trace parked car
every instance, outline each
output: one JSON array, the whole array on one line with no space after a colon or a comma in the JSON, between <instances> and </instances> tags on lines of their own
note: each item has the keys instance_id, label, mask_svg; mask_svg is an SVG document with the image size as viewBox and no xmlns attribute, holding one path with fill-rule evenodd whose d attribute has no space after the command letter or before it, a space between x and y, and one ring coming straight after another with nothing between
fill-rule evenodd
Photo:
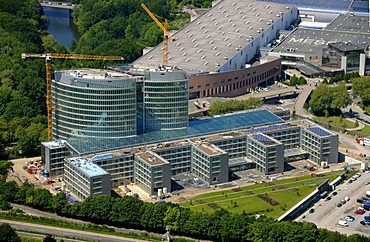
<instances>
[{"instance_id":1,"label":"parked car","mask_svg":"<svg viewBox=\"0 0 370 242\"><path fill-rule=\"evenodd\" d=\"M339 225L347 227L349 225L347 221L341 220L339 220L338 223Z\"/></svg>"},{"instance_id":2,"label":"parked car","mask_svg":"<svg viewBox=\"0 0 370 242\"><path fill-rule=\"evenodd\" d=\"M359 209L355 211L355 214L362 215L366 212L365 211L360 209Z\"/></svg>"},{"instance_id":3,"label":"parked car","mask_svg":"<svg viewBox=\"0 0 370 242\"><path fill-rule=\"evenodd\" d=\"M347 196L343 199L347 202L350 200L350 197Z\"/></svg>"},{"instance_id":4,"label":"parked car","mask_svg":"<svg viewBox=\"0 0 370 242\"><path fill-rule=\"evenodd\" d=\"M363 220L359 222L361 223L359 224L365 225L363 226L367 225L370 225L370 222L368 221Z\"/></svg>"},{"instance_id":5,"label":"parked car","mask_svg":"<svg viewBox=\"0 0 370 242\"><path fill-rule=\"evenodd\" d=\"M347 201L343 199L339 202L342 203L343 206L346 202Z\"/></svg>"},{"instance_id":6,"label":"parked car","mask_svg":"<svg viewBox=\"0 0 370 242\"><path fill-rule=\"evenodd\" d=\"M364 204L368 201L361 198L360 198L356 200L358 201L356 202L363 204Z\"/></svg>"},{"instance_id":7,"label":"parked car","mask_svg":"<svg viewBox=\"0 0 370 242\"><path fill-rule=\"evenodd\" d=\"M343 204L339 202L336 206L339 207L343 206L341 205Z\"/></svg>"},{"instance_id":8,"label":"parked car","mask_svg":"<svg viewBox=\"0 0 370 242\"><path fill-rule=\"evenodd\" d=\"M334 196L338 195L337 194L337 192L335 191L331 194Z\"/></svg>"},{"instance_id":9,"label":"parked car","mask_svg":"<svg viewBox=\"0 0 370 242\"><path fill-rule=\"evenodd\" d=\"M326 197L325 201L326 200L327 201L331 200L331 197L330 196Z\"/></svg>"},{"instance_id":10,"label":"parked car","mask_svg":"<svg viewBox=\"0 0 370 242\"><path fill-rule=\"evenodd\" d=\"M315 211L312 207L309 211L310 214L311 212L311 214L315 212Z\"/></svg>"},{"instance_id":11,"label":"parked car","mask_svg":"<svg viewBox=\"0 0 370 242\"><path fill-rule=\"evenodd\" d=\"M366 197L368 197L369 199L370 195L370 191L367 191L366 193Z\"/></svg>"},{"instance_id":12,"label":"parked car","mask_svg":"<svg viewBox=\"0 0 370 242\"><path fill-rule=\"evenodd\" d=\"M345 221L352 222L356 219L352 216L349 215L345 217Z\"/></svg>"}]
</instances>

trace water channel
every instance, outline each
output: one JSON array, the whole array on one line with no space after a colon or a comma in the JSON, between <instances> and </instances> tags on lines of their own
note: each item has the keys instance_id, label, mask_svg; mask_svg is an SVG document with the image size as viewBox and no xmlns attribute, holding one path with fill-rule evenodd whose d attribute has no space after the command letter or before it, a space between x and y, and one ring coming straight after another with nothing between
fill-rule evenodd
<instances>
[{"instance_id":1,"label":"water channel","mask_svg":"<svg viewBox=\"0 0 370 242\"><path fill-rule=\"evenodd\" d=\"M55 40L62 44L67 48L71 43L73 39L77 42L79 37L77 29L73 22L71 15L70 10L66 9L62 9L49 7L43 7L44 12L48 19L47 30L49 33L53 35Z\"/></svg>"}]
</instances>

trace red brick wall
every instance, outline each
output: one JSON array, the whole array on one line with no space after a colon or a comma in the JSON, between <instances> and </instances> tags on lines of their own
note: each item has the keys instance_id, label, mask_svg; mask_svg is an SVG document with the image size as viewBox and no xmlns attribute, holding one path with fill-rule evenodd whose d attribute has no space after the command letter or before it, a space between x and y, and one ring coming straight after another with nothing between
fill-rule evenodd
<instances>
[{"instance_id":1,"label":"red brick wall","mask_svg":"<svg viewBox=\"0 0 370 242\"><path fill-rule=\"evenodd\" d=\"M189 91L190 97L192 93L199 92L199 98L211 96L220 97L233 97L245 94L250 87L254 87L270 79L277 79L281 71L281 59L277 59L257 66L250 67L245 69L219 73L200 75L194 75L188 76L189 80Z\"/></svg>"}]
</instances>

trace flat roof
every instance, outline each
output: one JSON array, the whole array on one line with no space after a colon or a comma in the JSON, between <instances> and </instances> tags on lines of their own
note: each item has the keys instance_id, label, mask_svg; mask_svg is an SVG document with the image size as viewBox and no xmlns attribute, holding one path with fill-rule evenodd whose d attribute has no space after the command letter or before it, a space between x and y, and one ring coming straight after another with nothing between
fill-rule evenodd
<instances>
[{"instance_id":1,"label":"flat roof","mask_svg":"<svg viewBox=\"0 0 370 242\"><path fill-rule=\"evenodd\" d=\"M321 58L322 54L322 50L328 46L328 43L345 42L350 42L355 45L365 48L370 42L370 33L347 32L343 32L335 30L320 30L301 28L297 28L288 35L272 52L286 52L293 55L296 54L303 54L307 56L312 56L315 58ZM293 50L295 52L287 52L287 49Z\"/></svg>"},{"instance_id":2,"label":"flat roof","mask_svg":"<svg viewBox=\"0 0 370 242\"><path fill-rule=\"evenodd\" d=\"M146 152L134 154L136 155L146 162L148 164L151 166L153 166L168 163L168 161L167 161L162 157L153 152L149 151Z\"/></svg>"},{"instance_id":3,"label":"flat roof","mask_svg":"<svg viewBox=\"0 0 370 242\"><path fill-rule=\"evenodd\" d=\"M85 173L90 177L98 176L103 175L110 174L97 165L91 162L87 159L82 157L74 157L72 158L66 158L67 160L80 170Z\"/></svg>"},{"instance_id":4,"label":"flat roof","mask_svg":"<svg viewBox=\"0 0 370 242\"><path fill-rule=\"evenodd\" d=\"M275 144L279 144L279 142L268 136L261 133L256 133L258 134L252 134L250 137L266 146L275 145Z\"/></svg>"},{"instance_id":5,"label":"flat roof","mask_svg":"<svg viewBox=\"0 0 370 242\"><path fill-rule=\"evenodd\" d=\"M299 62L298 64L297 62L296 68L302 73L309 76L312 75L317 75L325 73L326 72L322 69L310 63L306 62Z\"/></svg>"},{"instance_id":6,"label":"flat roof","mask_svg":"<svg viewBox=\"0 0 370 242\"><path fill-rule=\"evenodd\" d=\"M65 147L65 141L48 141L46 142L42 142L42 144L50 149L60 148Z\"/></svg>"},{"instance_id":7,"label":"flat roof","mask_svg":"<svg viewBox=\"0 0 370 242\"><path fill-rule=\"evenodd\" d=\"M189 122L189 127L186 129L170 131L155 131L121 139L111 139L107 138L103 139L93 138L81 138L67 141L69 147L79 154L86 154L103 151L153 144L154 143L171 141L185 138L189 138L203 136L235 130L246 129L252 127L267 125L271 124L284 123L284 120L267 110L263 109L261 110L253 110L243 113L223 115L217 116L210 118L192 121Z\"/></svg>"},{"instance_id":8,"label":"flat roof","mask_svg":"<svg viewBox=\"0 0 370 242\"><path fill-rule=\"evenodd\" d=\"M328 25L326 29L329 30L344 31L355 32L366 33L370 33L369 20L369 16L359 16L347 14L341 14L332 22ZM368 4L368 2L365 3Z\"/></svg>"},{"instance_id":9,"label":"flat roof","mask_svg":"<svg viewBox=\"0 0 370 242\"><path fill-rule=\"evenodd\" d=\"M202 143L200 144L195 144L195 145L197 148L205 153L210 156L226 153L219 148L213 145L209 144Z\"/></svg>"},{"instance_id":10,"label":"flat roof","mask_svg":"<svg viewBox=\"0 0 370 242\"><path fill-rule=\"evenodd\" d=\"M177 40L168 42L168 65L173 66L177 66L190 74L206 72L215 72L233 57L240 52L241 49L250 44L251 36L255 38L265 31L256 32L261 28L266 29L270 27L272 22L277 22L285 14L290 11L292 7L285 5L276 4L251 0L236 1L234 0L222 0L210 9L173 35ZM163 64L163 43L161 43L134 62L134 66L138 68L151 69Z\"/></svg>"},{"instance_id":11,"label":"flat roof","mask_svg":"<svg viewBox=\"0 0 370 242\"><path fill-rule=\"evenodd\" d=\"M332 12L340 13L344 13L348 11L352 2L353 1L347 0L317 0L313 1L299 0L259 0L259 1L275 3L289 5L297 7L300 10L305 10L321 12L325 12L334 13Z\"/></svg>"},{"instance_id":12,"label":"flat roof","mask_svg":"<svg viewBox=\"0 0 370 242\"><path fill-rule=\"evenodd\" d=\"M80 69L66 70L58 71L54 73L54 79L58 82L73 86L81 86L86 87L86 83L88 83L92 86L89 87L95 87L94 85L107 89L117 87L125 87L133 82L134 77L125 73L113 71L108 69L93 69L89 68L87 69Z\"/></svg>"},{"instance_id":13,"label":"flat roof","mask_svg":"<svg viewBox=\"0 0 370 242\"><path fill-rule=\"evenodd\" d=\"M306 129L322 137L327 136L333 135L332 134L325 130L319 127L310 127Z\"/></svg>"}]
</instances>

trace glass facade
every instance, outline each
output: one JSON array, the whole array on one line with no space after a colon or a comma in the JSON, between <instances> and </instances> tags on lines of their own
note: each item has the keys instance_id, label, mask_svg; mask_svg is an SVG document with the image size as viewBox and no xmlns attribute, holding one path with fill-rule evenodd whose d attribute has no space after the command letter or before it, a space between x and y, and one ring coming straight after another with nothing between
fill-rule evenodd
<instances>
[{"instance_id":1,"label":"glass facade","mask_svg":"<svg viewBox=\"0 0 370 242\"><path fill-rule=\"evenodd\" d=\"M136 88L134 79L130 78L110 77L98 75L85 76L77 75L68 75L68 73L60 73L52 83L53 109L53 139L67 139L83 137L110 138L120 138L132 135L136 135Z\"/></svg>"},{"instance_id":2,"label":"glass facade","mask_svg":"<svg viewBox=\"0 0 370 242\"><path fill-rule=\"evenodd\" d=\"M347 43L336 43L336 47L329 43L329 47L323 49L322 54L322 65L324 66L337 68L341 68L342 56L346 56L346 64L348 69L358 69L360 61L360 54L364 53L364 50L356 47L351 44Z\"/></svg>"},{"instance_id":3,"label":"glass facade","mask_svg":"<svg viewBox=\"0 0 370 242\"><path fill-rule=\"evenodd\" d=\"M184 129L188 127L188 81L183 71L165 71L161 72L149 72L149 79L144 81L144 98L145 130L149 131L158 130L163 130Z\"/></svg>"}]
</instances>

